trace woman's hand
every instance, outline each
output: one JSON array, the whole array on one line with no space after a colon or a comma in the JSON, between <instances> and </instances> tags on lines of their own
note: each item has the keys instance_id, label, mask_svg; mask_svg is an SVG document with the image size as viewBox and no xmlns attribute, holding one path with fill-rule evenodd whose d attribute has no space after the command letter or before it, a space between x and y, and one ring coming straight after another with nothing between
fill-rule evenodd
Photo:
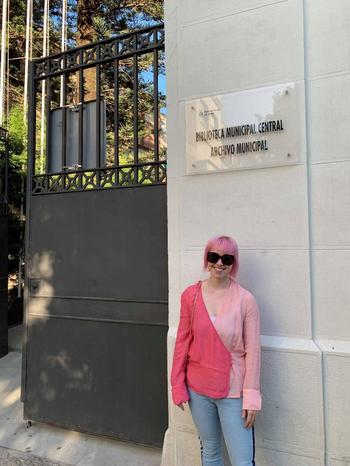
<instances>
[{"instance_id":1,"label":"woman's hand","mask_svg":"<svg viewBox=\"0 0 350 466\"><path fill-rule=\"evenodd\" d=\"M245 428L247 428L248 429L253 427L257 413L257 411L253 410L242 410L242 419L246 419L245 424Z\"/></svg>"},{"instance_id":2,"label":"woman's hand","mask_svg":"<svg viewBox=\"0 0 350 466\"><path fill-rule=\"evenodd\" d=\"M185 403L181 403L177 405L183 412L185 408L185 404L188 402L183 402Z\"/></svg>"}]
</instances>

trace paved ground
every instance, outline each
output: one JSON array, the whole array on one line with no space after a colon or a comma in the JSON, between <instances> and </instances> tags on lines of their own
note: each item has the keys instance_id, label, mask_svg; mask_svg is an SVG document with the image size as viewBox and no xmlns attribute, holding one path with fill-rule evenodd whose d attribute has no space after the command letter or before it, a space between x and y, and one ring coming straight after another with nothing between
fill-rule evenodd
<instances>
[{"instance_id":1,"label":"paved ground","mask_svg":"<svg viewBox=\"0 0 350 466\"><path fill-rule=\"evenodd\" d=\"M32 455L28 453L24 453L17 451L5 448L0 447L0 465L3 466L65 466L70 466L63 463L49 460Z\"/></svg>"},{"instance_id":2,"label":"paved ground","mask_svg":"<svg viewBox=\"0 0 350 466\"><path fill-rule=\"evenodd\" d=\"M34 423L30 426L23 419L20 398L21 354L21 337L22 327L18 326L11 329L9 335L9 342L10 350L8 355L0 359L0 466L7 466L107 466L159 466L161 462L161 449L143 447L113 440L75 432L44 424Z\"/></svg>"}]
</instances>

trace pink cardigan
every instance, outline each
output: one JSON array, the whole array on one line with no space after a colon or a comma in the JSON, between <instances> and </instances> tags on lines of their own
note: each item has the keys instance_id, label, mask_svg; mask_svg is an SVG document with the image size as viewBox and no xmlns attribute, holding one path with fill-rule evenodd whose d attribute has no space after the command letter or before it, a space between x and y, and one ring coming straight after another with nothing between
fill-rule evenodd
<instances>
[{"instance_id":1,"label":"pink cardigan","mask_svg":"<svg viewBox=\"0 0 350 466\"><path fill-rule=\"evenodd\" d=\"M243 396L243 409L261 410L260 379L260 331L258 306L252 294L235 282L231 283L231 295L226 321L233 329L230 340L220 337L212 322L204 304L201 289L198 294L192 327L192 339L190 333L190 318L197 284L189 286L182 294L181 301L180 321L177 333L171 376L171 380L173 401L176 405L189 400L188 386L196 392L213 398L236 397ZM188 353L187 368L186 367L187 352Z\"/></svg>"}]
</instances>

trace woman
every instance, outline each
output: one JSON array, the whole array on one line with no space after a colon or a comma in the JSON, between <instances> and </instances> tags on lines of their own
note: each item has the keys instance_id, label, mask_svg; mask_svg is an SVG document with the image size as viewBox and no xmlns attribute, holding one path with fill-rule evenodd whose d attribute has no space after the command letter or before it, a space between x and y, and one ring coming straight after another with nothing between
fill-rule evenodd
<instances>
[{"instance_id":1,"label":"woman","mask_svg":"<svg viewBox=\"0 0 350 466\"><path fill-rule=\"evenodd\" d=\"M238 269L238 248L236 242L229 236L218 236L209 240L204 251L204 266L210 274L208 279L190 286L182 293L180 319L175 346L171 378L173 402L182 409L187 400L201 441L202 466L223 466L221 439L223 434L232 466L254 466L254 423L257 411L261 409L260 380L260 340L259 311L253 295L238 284L235 279Z\"/></svg>"}]
</instances>

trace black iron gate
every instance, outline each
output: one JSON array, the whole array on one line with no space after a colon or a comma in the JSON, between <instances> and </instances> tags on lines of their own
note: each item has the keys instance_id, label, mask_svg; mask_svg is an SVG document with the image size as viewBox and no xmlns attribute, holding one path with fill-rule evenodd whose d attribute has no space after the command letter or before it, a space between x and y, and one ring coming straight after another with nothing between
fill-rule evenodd
<instances>
[{"instance_id":1,"label":"black iron gate","mask_svg":"<svg viewBox=\"0 0 350 466\"><path fill-rule=\"evenodd\" d=\"M4 356L8 351L8 302L7 297L8 275L8 266L7 262L8 258L8 219L7 215L8 209L8 133L4 128L0 127L0 357Z\"/></svg>"},{"instance_id":2,"label":"black iron gate","mask_svg":"<svg viewBox=\"0 0 350 466\"><path fill-rule=\"evenodd\" d=\"M29 131L30 152L26 241L27 262L25 305L26 340L24 352L22 395L26 419L48 422L73 429L106 435L140 443L160 446L167 426L166 340L167 328L167 240L166 207L165 114L161 108L163 100L160 82L164 43L163 25L159 25L34 61L32 67Z\"/></svg>"}]
</instances>

